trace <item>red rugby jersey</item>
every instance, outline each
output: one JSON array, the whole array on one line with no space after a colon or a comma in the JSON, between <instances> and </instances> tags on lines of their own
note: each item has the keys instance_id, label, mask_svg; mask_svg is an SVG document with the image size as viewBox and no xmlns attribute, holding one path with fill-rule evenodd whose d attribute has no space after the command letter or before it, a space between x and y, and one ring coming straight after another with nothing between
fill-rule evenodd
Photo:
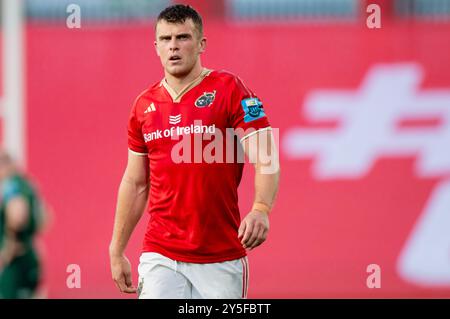
<instances>
[{"instance_id":1,"label":"red rugby jersey","mask_svg":"<svg viewBox=\"0 0 450 319\"><path fill-rule=\"evenodd\" d=\"M150 188L148 209L150 217L143 245L143 252L157 252L177 261L199 263L208 263L225 261L244 257L246 253L237 236L240 220L237 189L241 179L244 163L231 153L241 150L240 141L258 130L270 129L261 101L233 74L223 71L213 71L204 69L201 76L177 96L164 80L155 84L138 96L131 111L128 124L128 145L130 150L142 156L148 156L150 168ZM226 130L237 129L236 138Z\"/></svg>"}]
</instances>

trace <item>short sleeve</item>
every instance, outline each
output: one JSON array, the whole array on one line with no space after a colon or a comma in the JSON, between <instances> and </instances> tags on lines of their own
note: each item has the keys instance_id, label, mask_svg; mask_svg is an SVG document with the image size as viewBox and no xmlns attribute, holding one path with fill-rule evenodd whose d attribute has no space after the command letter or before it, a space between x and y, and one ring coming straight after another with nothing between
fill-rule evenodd
<instances>
[{"instance_id":1,"label":"short sleeve","mask_svg":"<svg viewBox=\"0 0 450 319\"><path fill-rule=\"evenodd\" d=\"M129 116L128 125L128 147L131 151L140 155L146 155L148 152L147 147L144 140L142 132L142 127L137 117L136 112L136 107L138 103L138 99L133 106Z\"/></svg>"},{"instance_id":2,"label":"short sleeve","mask_svg":"<svg viewBox=\"0 0 450 319\"><path fill-rule=\"evenodd\" d=\"M241 141L259 131L270 129L270 124L267 117L262 101L249 89L245 85L238 77L235 77L234 82L231 87L232 91L231 98L230 112L229 116L232 127L235 130Z\"/></svg>"}]
</instances>

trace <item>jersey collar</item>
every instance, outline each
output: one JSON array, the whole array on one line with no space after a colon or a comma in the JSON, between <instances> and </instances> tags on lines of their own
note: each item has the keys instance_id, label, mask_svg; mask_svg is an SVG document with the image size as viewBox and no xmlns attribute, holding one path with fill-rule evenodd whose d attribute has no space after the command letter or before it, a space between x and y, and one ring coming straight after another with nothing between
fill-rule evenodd
<instances>
[{"instance_id":1,"label":"jersey collar","mask_svg":"<svg viewBox=\"0 0 450 319\"><path fill-rule=\"evenodd\" d=\"M189 83L178 93L175 92L168 84L165 78L161 80L160 87L162 84L167 91L171 97L174 103L179 103L182 97L188 92L196 86L200 84L206 76L207 76L213 71L208 69L204 68L203 69L199 77L198 77Z\"/></svg>"}]
</instances>

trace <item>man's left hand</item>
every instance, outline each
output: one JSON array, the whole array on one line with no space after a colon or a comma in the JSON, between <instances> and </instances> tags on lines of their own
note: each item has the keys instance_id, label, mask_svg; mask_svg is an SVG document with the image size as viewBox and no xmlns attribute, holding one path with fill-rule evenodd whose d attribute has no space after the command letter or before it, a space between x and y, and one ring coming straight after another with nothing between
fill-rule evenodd
<instances>
[{"instance_id":1,"label":"man's left hand","mask_svg":"<svg viewBox=\"0 0 450 319\"><path fill-rule=\"evenodd\" d=\"M269 221L268 214L264 212L253 210L243 219L239 228L238 233L238 238L241 239L242 238L241 242L244 248L252 250L254 248L262 244L266 240L269 229Z\"/></svg>"}]
</instances>

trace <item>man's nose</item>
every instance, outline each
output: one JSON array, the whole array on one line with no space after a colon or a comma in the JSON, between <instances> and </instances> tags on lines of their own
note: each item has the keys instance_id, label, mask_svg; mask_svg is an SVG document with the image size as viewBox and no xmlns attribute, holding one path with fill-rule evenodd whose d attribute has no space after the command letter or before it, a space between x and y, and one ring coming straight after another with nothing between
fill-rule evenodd
<instances>
[{"instance_id":1,"label":"man's nose","mask_svg":"<svg viewBox=\"0 0 450 319\"><path fill-rule=\"evenodd\" d=\"M169 47L171 51L178 50L178 42L175 37L171 39Z\"/></svg>"}]
</instances>

